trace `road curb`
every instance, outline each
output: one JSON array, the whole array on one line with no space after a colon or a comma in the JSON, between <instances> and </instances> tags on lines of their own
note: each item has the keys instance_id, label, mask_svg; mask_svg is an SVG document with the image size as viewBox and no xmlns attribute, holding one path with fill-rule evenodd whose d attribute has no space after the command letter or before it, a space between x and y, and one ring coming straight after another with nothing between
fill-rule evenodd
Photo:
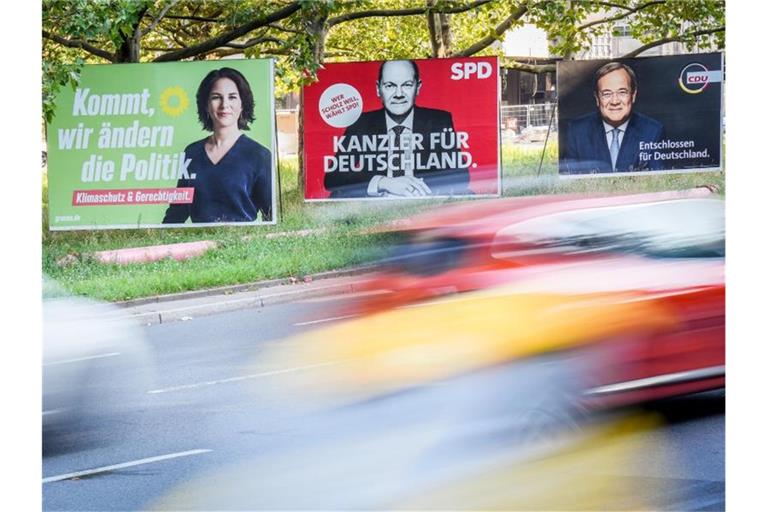
<instances>
[{"instance_id":1,"label":"road curb","mask_svg":"<svg viewBox=\"0 0 768 512\"><path fill-rule=\"evenodd\" d=\"M225 300L214 300L193 304L183 305L166 309L146 311L132 311L130 316L145 325L153 325L188 320L213 314L251 308L258 308L301 300L345 293L351 293L357 290L355 283L347 282L318 287L293 290L271 294L253 295ZM129 311L134 308L128 308Z\"/></svg>"},{"instance_id":2,"label":"road curb","mask_svg":"<svg viewBox=\"0 0 768 512\"><path fill-rule=\"evenodd\" d=\"M365 274L373 270L374 266L367 266L325 272L309 275L300 280L290 277L217 287L141 298L115 302L114 304L121 307L128 307L206 297L218 295L230 295L236 293L261 290L261 289L293 284L298 285L318 280L348 277Z\"/></svg>"},{"instance_id":3,"label":"road curb","mask_svg":"<svg viewBox=\"0 0 768 512\"><path fill-rule=\"evenodd\" d=\"M369 273L373 267L357 267L357 268L325 272L312 275L301 281L289 278L285 278L164 295L119 302L114 303L127 311L129 315L146 325L150 325L190 319L211 314L248 308L269 306L293 301L359 291L359 282L351 278Z\"/></svg>"}]
</instances>

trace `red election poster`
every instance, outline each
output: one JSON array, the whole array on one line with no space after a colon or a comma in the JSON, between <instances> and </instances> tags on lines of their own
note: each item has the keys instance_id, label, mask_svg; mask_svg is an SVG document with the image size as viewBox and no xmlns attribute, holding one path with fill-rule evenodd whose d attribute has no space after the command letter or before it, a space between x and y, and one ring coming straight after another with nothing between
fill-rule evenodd
<instances>
[{"instance_id":1,"label":"red election poster","mask_svg":"<svg viewBox=\"0 0 768 512\"><path fill-rule=\"evenodd\" d=\"M498 195L500 191L499 96L498 60L494 57L406 60L328 64L318 72L318 81L303 90L304 134L305 200L416 198L480 195Z\"/></svg>"}]
</instances>

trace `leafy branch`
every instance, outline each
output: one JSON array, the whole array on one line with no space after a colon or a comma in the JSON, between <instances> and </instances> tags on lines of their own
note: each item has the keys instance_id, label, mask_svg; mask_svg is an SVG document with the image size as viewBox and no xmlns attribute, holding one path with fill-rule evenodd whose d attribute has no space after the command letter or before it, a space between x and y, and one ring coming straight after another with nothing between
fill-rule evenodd
<instances>
[{"instance_id":1,"label":"leafy branch","mask_svg":"<svg viewBox=\"0 0 768 512\"><path fill-rule=\"evenodd\" d=\"M673 42L688 42L692 41L697 37L705 35L709 35L725 31L725 26L703 30L699 30L682 34L678 36L662 38L652 42L650 42L622 56L621 58L628 58L635 57L654 47Z\"/></svg>"},{"instance_id":2,"label":"leafy branch","mask_svg":"<svg viewBox=\"0 0 768 512\"><path fill-rule=\"evenodd\" d=\"M155 58L153 62L165 62L174 61L206 54L239 38L258 28L263 27L290 16L301 8L301 3L297 1L289 4L285 7L270 14L255 19L207 40L180 50L172 51Z\"/></svg>"},{"instance_id":3,"label":"leafy branch","mask_svg":"<svg viewBox=\"0 0 768 512\"><path fill-rule=\"evenodd\" d=\"M455 53L454 56L463 57L470 56L484 49L492 44L500 38L515 22L520 20L528 11L528 5L521 5L511 14L504 20L494 28L490 35L486 36L462 51Z\"/></svg>"},{"instance_id":4,"label":"leafy branch","mask_svg":"<svg viewBox=\"0 0 768 512\"><path fill-rule=\"evenodd\" d=\"M165 7L151 23L147 29L143 31L137 30L138 39L145 35L153 31L165 16L169 10L179 2L179 0L174 0L170 2Z\"/></svg>"},{"instance_id":5,"label":"leafy branch","mask_svg":"<svg viewBox=\"0 0 768 512\"><path fill-rule=\"evenodd\" d=\"M52 41L66 47L80 49L95 56L100 57L111 62L115 62L117 58L115 54L102 49L82 40L73 40L65 38L56 34L51 33L44 29L41 32L44 38Z\"/></svg>"},{"instance_id":6,"label":"leafy branch","mask_svg":"<svg viewBox=\"0 0 768 512\"><path fill-rule=\"evenodd\" d=\"M612 6L624 9L623 13L610 17L596 20L579 26L576 30L579 31L583 31L587 29L601 24L610 23L624 19L636 13L657 5L662 5L667 2L664 0L654 0L640 5L634 8L630 8L625 6L618 6L611 4ZM603 2L598 2L598 4L603 4Z\"/></svg>"},{"instance_id":7,"label":"leafy branch","mask_svg":"<svg viewBox=\"0 0 768 512\"><path fill-rule=\"evenodd\" d=\"M433 7L428 6L415 8L401 9L383 9L353 12L333 17L328 20L328 26L332 27L341 23L371 17L397 17L404 16L423 15L429 13L439 13L450 14L466 12L495 0L477 0L465 5L451 8Z\"/></svg>"}]
</instances>

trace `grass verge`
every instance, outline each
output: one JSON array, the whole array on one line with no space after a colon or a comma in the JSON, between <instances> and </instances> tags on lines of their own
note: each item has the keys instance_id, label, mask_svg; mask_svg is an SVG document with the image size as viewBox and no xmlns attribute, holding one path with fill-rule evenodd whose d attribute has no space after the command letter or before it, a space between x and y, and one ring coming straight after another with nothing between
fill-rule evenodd
<instances>
[{"instance_id":1,"label":"grass verge","mask_svg":"<svg viewBox=\"0 0 768 512\"><path fill-rule=\"evenodd\" d=\"M401 201L324 203L304 203L297 185L297 164L295 158L280 162L282 202L278 225L210 228L75 231L47 231L47 189L43 182L43 205L42 236L43 272L74 293L113 301L283 277L296 277L365 263L380 256L379 247L388 240L384 234L360 234L364 229L380 222L409 216L454 200L438 200L426 202ZM682 189L705 185L714 186L724 194L725 181L723 172L578 179L559 179L557 175L557 148L551 144L543 154L540 147L503 147L503 196L587 192L639 192ZM202 256L181 262L168 259L152 263L123 265L97 263L88 255L96 251L184 242L215 239L220 245ZM278 232L288 236L272 237L268 235ZM313 230L307 235L298 231Z\"/></svg>"}]
</instances>

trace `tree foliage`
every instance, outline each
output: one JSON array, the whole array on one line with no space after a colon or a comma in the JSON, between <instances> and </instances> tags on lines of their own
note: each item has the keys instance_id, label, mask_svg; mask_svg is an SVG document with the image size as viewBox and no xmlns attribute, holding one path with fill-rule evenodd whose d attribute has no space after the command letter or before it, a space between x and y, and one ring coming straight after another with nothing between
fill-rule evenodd
<instances>
[{"instance_id":1,"label":"tree foliage","mask_svg":"<svg viewBox=\"0 0 768 512\"><path fill-rule=\"evenodd\" d=\"M553 54L567 58L587 47L596 36L608 33L620 22L629 28L632 35L646 45L640 51L666 42L679 41L691 49L697 46L719 48L724 46L725 0L619 0L605 1L571 0L547 1L521 0L120 0L43 0L43 60L45 105L50 106L58 89L76 82L79 68L86 62L141 62L207 59L243 53L247 58L275 57L279 95L313 80L323 62L468 55L501 55L500 39L526 22L547 31ZM514 62L506 63L532 72L547 69Z\"/></svg>"},{"instance_id":2,"label":"tree foliage","mask_svg":"<svg viewBox=\"0 0 768 512\"><path fill-rule=\"evenodd\" d=\"M556 2L541 2L536 9L530 10L529 21L547 32L552 42L551 48L552 54L568 57L588 47L595 37L611 33L618 24L628 27L633 37L645 44L643 51L667 42L683 42L690 51L696 46L718 48L724 48L725 20L725 0L638 0L604 1L573 0Z\"/></svg>"},{"instance_id":3,"label":"tree foliage","mask_svg":"<svg viewBox=\"0 0 768 512\"><path fill-rule=\"evenodd\" d=\"M249 58L273 57L276 62L276 93L282 95L316 79L317 70L326 62L483 55L501 55L503 35L527 23L547 31L552 54L568 59L591 44L595 37L612 32L619 23L644 45L627 56L634 56L666 42L681 42L688 48L724 48L725 0L304 0L43 0L43 102L46 121L53 116L56 94L62 87L75 86L84 63L150 62L213 59L239 54ZM534 65L505 58L504 65L530 72L554 71L554 64Z\"/></svg>"}]
</instances>

